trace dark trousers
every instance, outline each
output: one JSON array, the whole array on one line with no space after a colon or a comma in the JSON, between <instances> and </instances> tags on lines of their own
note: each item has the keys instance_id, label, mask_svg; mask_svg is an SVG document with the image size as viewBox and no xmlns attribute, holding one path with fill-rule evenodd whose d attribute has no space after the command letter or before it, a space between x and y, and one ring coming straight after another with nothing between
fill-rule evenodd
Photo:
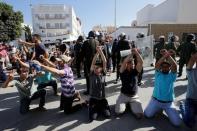
<instances>
[{"instance_id":1,"label":"dark trousers","mask_svg":"<svg viewBox=\"0 0 197 131\"><path fill-rule=\"evenodd\" d=\"M179 75L182 75L183 69L183 68L186 63L184 60L180 59L179 62L179 73L178 71Z\"/></svg>"},{"instance_id":2,"label":"dark trousers","mask_svg":"<svg viewBox=\"0 0 197 131\"><path fill-rule=\"evenodd\" d=\"M60 106L60 110L64 110L64 113L67 114L73 113L77 111L82 108L82 105L80 104L78 104L74 106L72 106L74 100L76 96L75 95L72 97L67 97L62 94L61 93Z\"/></svg>"},{"instance_id":3,"label":"dark trousers","mask_svg":"<svg viewBox=\"0 0 197 131\"><path fill-rule=\"evenodd\" d=\"M117 63L116 56L114 55L112 55L112 60L113 68L113 72L115 72L115 70Z\"/></svg>"},{"instance_id":4,"label":"dark trousers","mask_svg":"<svg viewBox=\"0 0 197 131\"><path fill-rule=\"evenodd\" d=\"M112 63L112 59L113 58L109 57L107 59L107 70L110 71L111 71Z\"/></svg>"},{"instance_id":5,"label":"dark trousers","mask_svg":"<svg viewBox=\"0 0 197 131\"><path fill-rule=\"evenodd\" d=\"M120 67L121 67L118 63L117 66L117 70L116 75L116 79L117 81L120 77Z\"/></svg>"},{"instance_id":6,"label":"dark trousers","mask_svg":"<svg viewBox=\"0 0 197 131\"><path fill-rule=\"evenodd\" d=\"M77 76L78 76L82 75L80 73L81 66L81 63L79 58L76 58L76 66L77 72ZM78 55L78 57L79 57L79 56Z\"/></svg>"},{"instance_id":7,"label":"dark trousers","mask_svg":"<svg viewBox=\"0 0 197 131\"><path fill-rule=\"evenodd\" d=\"M84 72L86 80L87 93L88 92L89 94L90 82L90 68L91 64L90 63L86 63L85 61L84 66Z\"/></svg>"},{"instance_id":8,"label":"dark trousers","mask_svg":"<svg viewBox=\"0 0 197 131\"><path fill-rule=\"evenodd\" d=\"M143 74L143 67L141 71L138 75L138 83L141 83L142 78Z\"/></svg>"},{"instance_id":9,"label":"dark trousers","mask_svg":"<svg viewBox=\"0 0 197 131\"><path fill-rule=\"evenodd\" d=\"M195 121L195 116L197 113L197 100L187 99L186 100L182 108L180 106L180 110L183 118L184 123L189 127L194 127L195 125L196 119Z\"/></svg>"},{"instance_id":10,"label":"dark trousers","mask_svg":"<svg viewBox=\"0 0 197 131\"><path fill-rule=\"evenodd\" d=\"M99 100L92 98L90 98L89 103L89 119L92 119L92 115L95 113L99 113L97 114L103 113L105 110L109 110L110 112L110 108L106 99Z\"/></svg>"},{"instance_id":11,"label":"dark trousers","mask_svg":"<svg viewBox=\"0 0 197 131\"><path fill-rule=\"evenodd\" d=\"M27 113L29 110L29 106L32 100L34 100L40 98L40 100L39 107L43 107L45 104L45 100L46 90L42 89L40 90L39 90L33 94L34 95L30 98L26 97L28 98L22 98L20 101L20 113L23 114Z\"/></svg>"},{"instance_id":12,"label":"dark trousers","mask_svg":"<svg viewBox=\"0 0 197 131\"><path fill-rule=\"evenodd\" d=\"M46 83L43 83L39 84L37 88L38 90L46 88L48 86L52 86L53 90L54 90L54 94L57 94L57 82L54 80L52 80Z\"/></svg>"}]
</instances>

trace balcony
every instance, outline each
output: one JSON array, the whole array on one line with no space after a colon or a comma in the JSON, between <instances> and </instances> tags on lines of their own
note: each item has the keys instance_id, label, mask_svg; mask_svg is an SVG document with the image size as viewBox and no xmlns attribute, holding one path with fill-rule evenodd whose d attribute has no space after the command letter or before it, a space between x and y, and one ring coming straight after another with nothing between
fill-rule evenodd
<instances>
[{"instance_id":1,"label":"balcony","mask_svg":"<svg viewBox=\"0 0 197 131\"><path fill-rule=\"evenodd\" d=\"M42 16L44 15L40 16L42 15L36 15L36 17L40 20L50 20L61 19L65 19L69 17L68 15L54 15L52 16L48 15Z\"/></svg>"}]
</instances>

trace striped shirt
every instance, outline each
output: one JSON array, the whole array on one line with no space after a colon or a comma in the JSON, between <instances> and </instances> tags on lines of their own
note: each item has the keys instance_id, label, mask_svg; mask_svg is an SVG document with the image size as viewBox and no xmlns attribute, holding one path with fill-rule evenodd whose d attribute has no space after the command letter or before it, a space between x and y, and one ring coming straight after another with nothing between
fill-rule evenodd
<instances>
[{"instance_id":1,"label":"striped shirt","mask_svg":"<svg viewBox=\"0 0 197 131\"><path fill-rule=\"evenodd\" d=\"M72 70L69 66L65 64L64 69L65 75L60 78L61 86L61 90L63 95L67 97L73 97L75 93L74 80L74 78Z\"/></svg>"}]
</instances>

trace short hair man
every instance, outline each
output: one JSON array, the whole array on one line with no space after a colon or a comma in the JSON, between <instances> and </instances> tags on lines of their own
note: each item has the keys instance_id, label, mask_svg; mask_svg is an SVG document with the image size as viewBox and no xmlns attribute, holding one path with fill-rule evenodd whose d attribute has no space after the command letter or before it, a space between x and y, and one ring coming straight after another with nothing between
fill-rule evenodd
<instances>
[{"instance_id":1,"label":"short hair man","mask_svg":"<svg viewBox=\"0 0 197 131\"><path fill-rule=\"evenodd\" d=\"M131 54L126 57L121 65L120 70L120 77L122 82L121 93L118 98L116 102L115 111L117 114L121 114L125 111L126 107L126 105L128 102L130 106L135 116L135 117L139 119L143 117L143 111L141 103L137 94L138 90L137 79L139 73L141 72L143 64L143 61L140 55L137 50L136 48L132 49L132 54L134 54L136 56L137 60L137 64L135 65L134 61Z\"/></svg>"},{"instance_id":2,"label":"short hair man","mask_svg":"<svg viewBox=\"0 0 197 131\"><path fill-rule=\"evenodd\" d=\"M156 69L155 74L155 82L154 89L153 93L152 98L145 110L144 113L147 118L153 117L156 113L164 110L168 116L168 117L173 125L178 126L180 126L181 122L181 120L173 102L174 98L174 82L176 81L177 69L177 65L173 58L169 55L171 54L165 50L164 50L162 55L163 55L158 61L155 66Z\"/></svg>"}]
</instances>

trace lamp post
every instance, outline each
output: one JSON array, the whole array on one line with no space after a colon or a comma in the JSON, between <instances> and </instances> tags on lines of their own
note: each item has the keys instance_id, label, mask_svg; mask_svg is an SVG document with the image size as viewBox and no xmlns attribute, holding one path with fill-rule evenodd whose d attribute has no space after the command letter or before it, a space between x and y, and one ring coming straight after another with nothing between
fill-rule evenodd
<instances>
[{"instance_id":1,"label":"lamp post","mask_svg":"<svg viewBox=\"0 0 197 131\"><path fill-rule=\"evenodd\" d=\"M117 27L116 20L116 0L115 1L114 5L115 3L114 8L114 20L115 32L115 39L116 37L116 31Z\"/></svg>"}]
</instances>

